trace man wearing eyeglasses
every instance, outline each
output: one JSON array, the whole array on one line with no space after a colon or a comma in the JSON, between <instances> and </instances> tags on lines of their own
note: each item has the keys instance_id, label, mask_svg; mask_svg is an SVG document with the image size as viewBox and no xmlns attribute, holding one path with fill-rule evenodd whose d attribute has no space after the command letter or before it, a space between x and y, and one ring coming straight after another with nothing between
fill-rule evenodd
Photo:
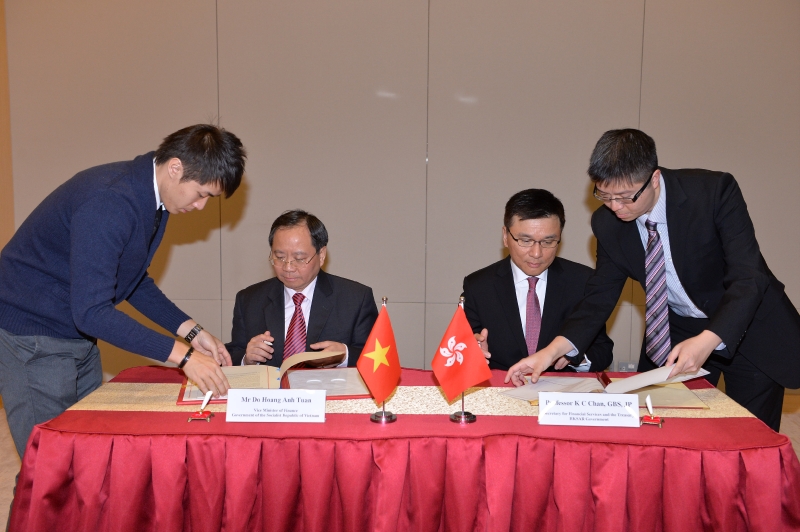
<instances>
[{"instance_id":1,"label":"man wearing eyeglasses","mask_svg":"<svg viewBox=\"0 0 800 532\"><path fill-rule=\"evenodd\" d=\"M587 281L592 273L592 268L555 256L565 221L563 205L551 192L539 189L530 189L515 193L506 204L502 234L503 242L509 253L508 257L469 275L464 280L465 313L491 368L505 370L553 340L577 303L582 299ZM562 357L554 361L555 369L567 371L601 371L611 364L613 343L602 326L584 351L570 359Z\"/></svg>"},{"instance_id":2,"label":"man wearing eyeglasses","mask_svg":"<svg viewBox=\"0 0 800 532\"><path fill-rule=\"evenodd\" d=\"M324 224L314 215L301 210L286 211L273 222L269 236L271 250L270 261L274 269L275 277L248 287L236 294L231 342L226 345L234 364L266 364L279 367L284 359L294 354L312 350L345 352L345 357L339 366L355 366L378 314L371 288L353 281L329 274L321 270L327 253L328 234Z\"/></svg>"},{"instance_id":3,"label":"man wearing eyeglasses","mask_svg":"<svg viewBox=\"0 0 800 532\"><path fill-rule=\"evenodd\" d=\"M727 394L775 430L779 429L784 387L800 388L800 316L761 255L752 224L739 186L730 174L703 170L670 170L658 167L654 140L636 129L606 131L594 148L588 173L595 184L595 196L605 204L592 215L592 227L598 243L596 272L589 282L587 294L552 343L510 369L506 378L520 385L522 374L531 372L534 380L551 362L582 348L610 315L628 277L639 281L646 292L646 327L638 370L674 365L669 376L705 369L711 372L707 379L715 384L723 373Z\"/></svg>"}]
</instances>

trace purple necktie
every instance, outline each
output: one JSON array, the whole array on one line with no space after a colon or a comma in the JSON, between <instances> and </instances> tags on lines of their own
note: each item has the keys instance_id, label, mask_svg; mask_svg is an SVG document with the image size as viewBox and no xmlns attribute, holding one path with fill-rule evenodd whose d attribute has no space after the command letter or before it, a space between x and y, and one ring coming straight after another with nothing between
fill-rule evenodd
<instances>
[{"instance_id":1,"label":"purple necktie","mask_svg":"<svg viewBox=\"0 0 800 532\"><path fill-rule=\"evenodd\" d=\"M665 362L671 350L670 332L668 314L668 293L667 288L665 262L661 240L656 228L657 224L648 220L644 223L648 231L648 239L645 264L646 276L645 290L646 294L646 316L645 347L646 355L659 367Z\"/></svg>"},{"instance_id":2,"label":"purple necktie","mask_svg":"<svg viewBox=\"0 0 800 532\"><path fill-rule=\"evenodd\" d=\"M305 351L306 341L306 327L304 318L301 307L301 303L305 298L302 293L297 293L292 296L295 309L291 319L287 333L283 357L285 359L290 356Z\"/></svg>"},{"instance_id":3,"label":"purple necktie","mask_svg":"<svg viewBox=\"0 0 800 532\"><path fill-rule=\"evenodd\" d=\"M541 328L541 313L539 301L536 295L536 285L539 279L536 277L528 277L529 288L527 297L526 314L526 343L529 355L536 352Z\"/></svg>"}]
</instances>

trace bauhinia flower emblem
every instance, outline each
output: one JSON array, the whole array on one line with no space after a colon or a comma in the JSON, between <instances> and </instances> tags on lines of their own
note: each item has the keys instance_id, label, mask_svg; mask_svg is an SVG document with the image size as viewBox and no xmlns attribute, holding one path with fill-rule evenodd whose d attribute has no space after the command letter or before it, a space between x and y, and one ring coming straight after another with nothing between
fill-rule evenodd
<instances>
[{"instance_id":1,"label":"bauhinia flower emblem","mask_svg":"<svg viewBox=\"0 0 800 532\"><path fill-rule=\"evenodd\" d=\"M447 367L452 366L457 360L460 365L463 363L463 356L462 351L466 349L467 345L461 342L456 343L456 337L452 336L447 342L448 348L440 347L440 354L447 359L445 365Z\"/></svg>"}]
</instances>

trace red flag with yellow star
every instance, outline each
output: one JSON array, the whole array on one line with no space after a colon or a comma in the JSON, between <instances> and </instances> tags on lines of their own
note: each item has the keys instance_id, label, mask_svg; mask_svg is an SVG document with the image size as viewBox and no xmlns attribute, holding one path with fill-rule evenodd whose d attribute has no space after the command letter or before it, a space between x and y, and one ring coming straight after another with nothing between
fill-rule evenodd
<instances>
[{"instance_id":1,"label":"red flag with yellow star","mask_svg":"<svg viewBox=\"0 0 800 532\"><path fill-rule=\"evenodd\" d=\"M399 381L401 370L393 331L385 304L381 309L378 317L372 329L357 363L358 370L377 403L382 403L393 392Z\"/></svg>"}]
</instances>

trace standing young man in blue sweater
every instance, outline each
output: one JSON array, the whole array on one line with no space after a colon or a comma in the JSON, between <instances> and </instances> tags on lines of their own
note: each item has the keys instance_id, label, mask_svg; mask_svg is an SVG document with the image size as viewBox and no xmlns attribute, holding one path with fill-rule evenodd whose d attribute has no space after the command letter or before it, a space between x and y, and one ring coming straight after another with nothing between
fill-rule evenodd
<instances>
[{"instance_id":1,"label":"standing young man in blue sweater","mask_svg":"<svg viewBox=\"0 0 800 532\"><path fill-rule=\"evenodd\" d=\"M241 182L246 156L242 143L235 135L212 125L195 125L166 136L159 149L126 162L111 163L82 171L57 188L32 212L0 254L0 389L13 439L21 457L33 426L57 416L101 384L102 372L96 340L100 338L118 347L158 360L175 362L204 391L211 390L217 395L226 393L229 385L219 366L232 363L223 343L205 330L164 296L146 272L163 236L169 215L203 209L209 197L233 194ZM114 307L125 300L149 319L189 342L190 346L145 327Z\"/></svg>"}]
</instances>

